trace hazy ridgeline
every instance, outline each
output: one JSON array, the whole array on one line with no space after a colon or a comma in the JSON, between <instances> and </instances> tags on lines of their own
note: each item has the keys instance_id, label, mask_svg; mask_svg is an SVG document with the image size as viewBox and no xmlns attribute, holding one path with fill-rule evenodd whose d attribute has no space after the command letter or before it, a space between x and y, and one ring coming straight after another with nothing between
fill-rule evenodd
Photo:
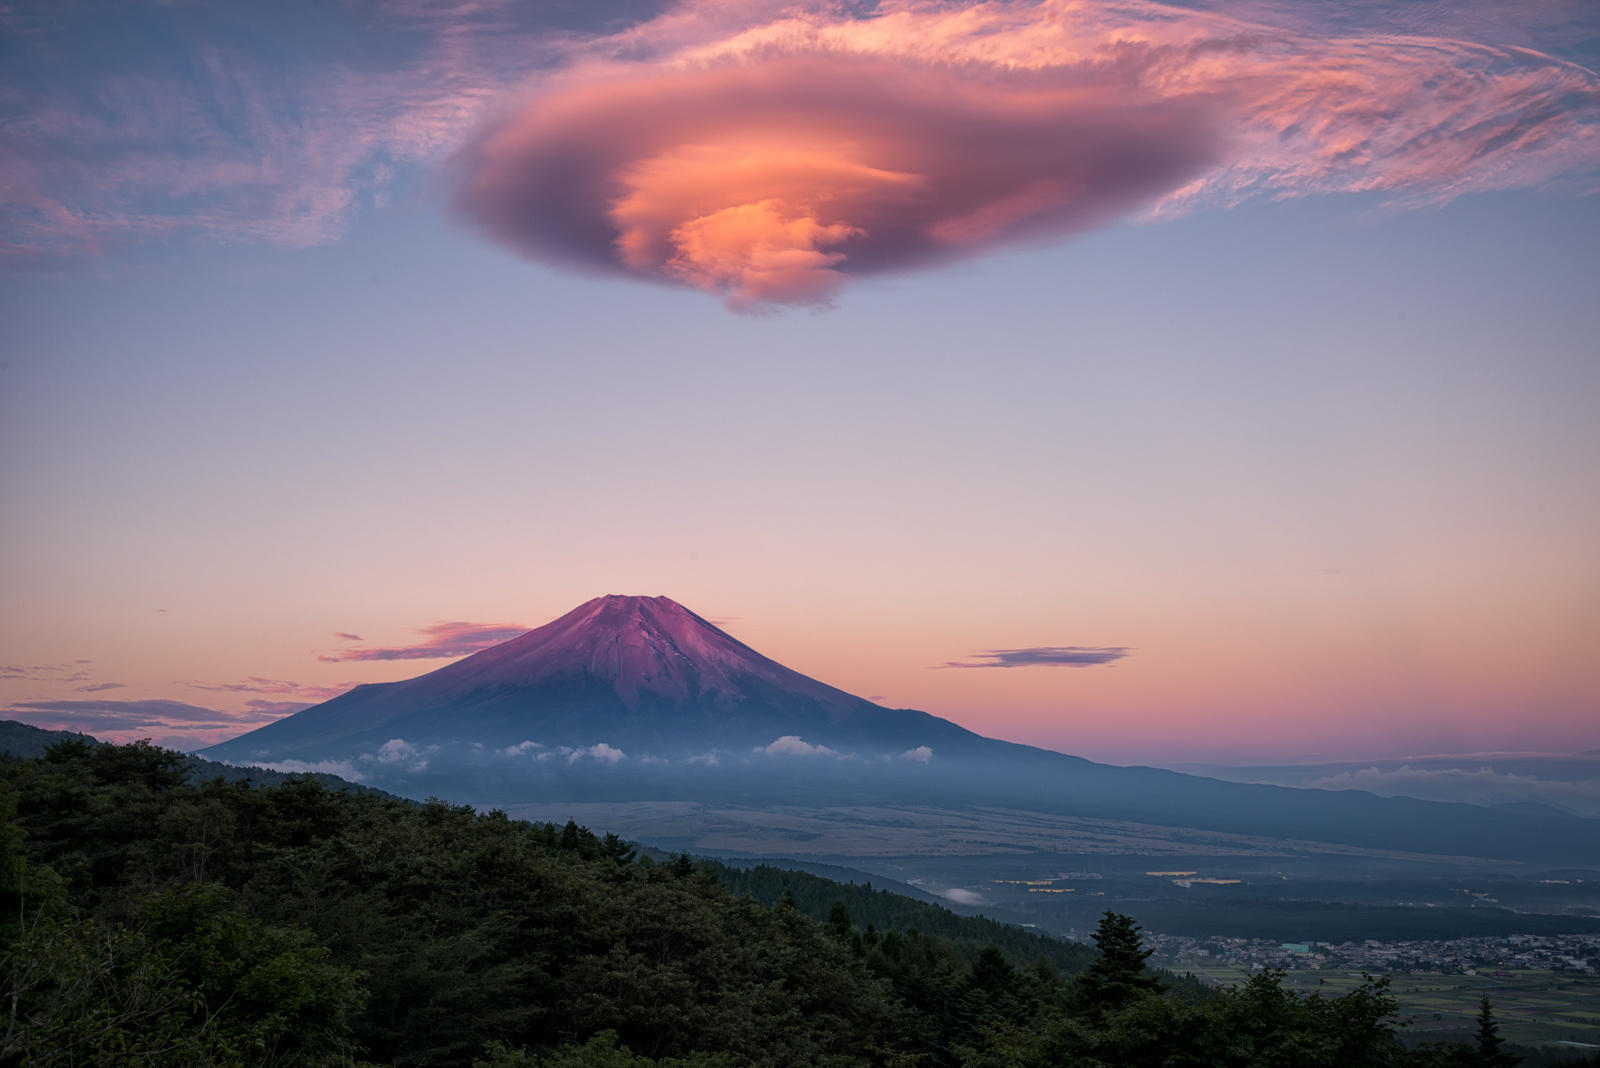
<instances>
[{"instance_id":1,"label":"hazy ridgeline","mask_svg":"<svg viewBox=\"0 0 1600 1068\"><path fill-rule=\"evenodd\" d=\"M192 1064L933 1065L1489 1065L1473 1045L1405 1049L1386 985L1376 981L1340 998L1294 996L1271 973L1215 995L1146 972L1136 929L1111 914L1102 925L1096 951L954 915L927 903L766 867L739 872L678 857L663 863L639 857L630 843L573 825L529 824L436 801L422 804L292 777L270 786L193 776L187 757L146 746L104 746L68 739L37 758L0 764L3 969L13 1000L0 1057L5 1064Z\"/></svg>"},{"instance_id":2,"label":"hazy ridgeline","mask_svg":"<svg viewBox=\"0 0 1600 1068\"><path fill-rule=\"evenodd\" d=\"M414 797L435 796L505 807L536 803L673 801L757 807L907 805L950 809L1001 809L1185 830L1184 836L1228 834L1453 857L1478 857L1558 866L1600 860L1600 822L1553 811L1536 813L1377 796L1361 791L1304 790L1224 781L1149 767L1122 767L983 736L925 711L879 705L778 664L670 598L610 595L590 600L548 624L411 679L359 687L203 750L206 757L238 764L264 763L290 770L329 771Z\"/></svg>"}]
</instances>

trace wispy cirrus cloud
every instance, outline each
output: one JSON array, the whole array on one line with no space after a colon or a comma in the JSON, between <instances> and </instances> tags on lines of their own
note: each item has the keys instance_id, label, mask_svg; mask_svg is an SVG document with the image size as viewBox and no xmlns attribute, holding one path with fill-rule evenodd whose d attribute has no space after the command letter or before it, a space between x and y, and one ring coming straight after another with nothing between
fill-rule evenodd
<instances>
[{"instance_id":1,"label":"wispy cirrus cloud","mask_svg":"<svg viewBox=\"0 0 1600 1068\"><path fill-rule=\"evenodd\" d=\"M1472 192L1551 185L1594 190L1600 78L1561 54L1563 44L1595 39L1592 3L1551 0L1509 6L1469 0L1451 6L1222 0L1180 6L1145 0L911 0L538 4L358 0L281 12L245 5L198 7L131 0L112 9L35 1L5 7L8 23L27 27L28 48L11 50L0 90L0 260L26 265L175 237L304 247L338 239L359 211L385 210L395 195L454 161L463 212L498 241L542 260L706 290L741 308L825 302L848 280L974 256L1007 244L1060 238L1125 217L1150 218L1255 198L1367 192L1395 205L1436 204Z\"/></svg>"},{"instance_id":2,"label":"wispy cirrus cloud","mask_svg":"<svg viewBox=\"0 0 1600 1068\"><path fill-rule=\"evenodd\" d=\"M124 732L182 728L188 730L221 729L244 730L279 717L257 713L233 713L166 699L114 699L98 698L25 701L12 703L5 712L27 722L56 729Z\"/></svg>"},{"instance_id":3,"label":"wispy cirrus cloud","mask_svg":"<svg viewBox=\"0 0 1600 1068\"><path fill-rule=\"evenodd\" d=\"M102 253L125 245L187 238L306 247L336 240L359 210L383 207L406 170L443 160L501 96L558 59L570 34L615 29L624 10L612 5L396 2L373 0L269 10L248 5L175 5L156 0L128 0L112 8L23 0L0 11L8 26L26 26L27 48L9 48L0 89L0 267L27 267ZM648 17L659 5L637 4L632 18Z\"/></svg>"},{"instance_id":4,"label":"wispy cirrus cloud","mask_svg":"<svg viewBox=\"0 0 1600 1068\"><path fill-rule=\"evenodd\" d=\"M261 699L253 699L245 702L246 708L253 712L278 716L289 715L314 706L315 702L295 701L273 701Z\"/></svg>"},{"instance_id":5,"label":"wispy cirrus cloud","mask_svg":"<svg viewBox=\"0 0 1600 1068\"><path fill-rule=\"evenodd\" d=\"M0 708L1 715L49 729L72 730L96 735L105 740L123 742L144 738L178 749L191 749L217 742L282 718L284 710L274 707L252 707L242 711L225 711L168 699L133 699L87 698L18 701Z\"/></svg>"},{"instance_id":6,"label":"wispy cirrus cloud","mask_svg":"<svg viewBox=\"0 0 1600 1068\"><path fill-rule=\"evenodd\" d=\"M350 682L328 685L310 685L288 680L283 680L257 676L250 676L241 681L229 683L210 683L190 681L186 684L191 688L215 692L236 693L248 693L296 697L318 702L340 695L355 687L358 683ZM253 701L248 703L252 705L264 703Z\"/></svg>"},{"instance_id":7,"label":"wispy cirrus cloud","mask_svg":"<svg viewBox=\"0 0 1600 1068\"><path fill-rule=\"evenodd\" d=\"M1102 665L1124 658L1129 652L1128 647L1096 647L1064 646L993 650L971 654L966 661L947 661L938 667L945 668L1015 668L1037 666L1059 666L1080 667Z\"/></svg>"},{"instance_id":8,"label":"wispy cirrus cloud","mask_svg":"<svg viewBox=\"0 0 1600 1068\"><path fill-rule=\"evenodd\" d=\"M320 660L330 662L455 658L482 650L522 635L529 628L516 624L490 624L461 621L442 621L420 629L422 641L407 646L367 648L349 647L337 653L319 656Z\"/></svg>"},{"instance_id":9,"label":"wispy cirrus cloud","mask_svg":"<svg viewBox=\"0 0 1600 1068\"><path fill-rule=\"evenodd\" d=\"M91 677L85 667L92 661L86 660L78 660L68 664L18 665L0 665L0 680L16 680L59 683L85 682Z\"/></svg>"},{"instance_id":10,"label":"wispy cirrus cloud","mask_svg":"<svg viewBox=\"0 0 1600 1068\"><path fill-rule=\"evenodd\" d=\"M934 264L1011 243L1063 237L1133 214L1154 216L1254 198L1376 192L1393 204L1440 203L1469 192L1528 187L1572 174L1593 185L1600 124L1600 78L1580 65L1526 48L1392 30L1372 13L1319 22L1305 7L1256 3L1203 10L1141 0L960 3L953 0L885 0L866 5L691 3L609 39L594 41L522 109L496 121L464 150L460 205L488 234L535 258L704 289L740 308L825 302L847 279Z\"/></svg>"}]
</instances>

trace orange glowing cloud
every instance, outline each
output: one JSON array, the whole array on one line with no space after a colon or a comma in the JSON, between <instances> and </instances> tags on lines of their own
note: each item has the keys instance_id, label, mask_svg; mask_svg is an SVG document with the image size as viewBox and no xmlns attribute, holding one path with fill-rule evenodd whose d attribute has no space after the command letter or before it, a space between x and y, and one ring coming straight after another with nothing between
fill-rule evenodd
<instances>
[{"instance_id":1,"label":"orange glowing cloud","mask_svg":"<svg viewBox=\"0 0 1600 1068\"><path fill-rule=\"evenodd\" d=\"M1069 0L966 4L888 0L863 17L766 5L690 4L623 34L575 46L575 59L527 104L481 132L462 152L459 205L484 230L532 258L689 286L722 295L736 308L825 302L848 278L928 265L1019 241L1060 237L1136 213L1155 215L1252 196L1377 191L1396 201L1445 199L1470 191L1528 186L1595 166L1600 83L1587 69L1534 52L1417 35L1328 36L1138 0L1087 5Z\"/></svg>"}]
</instances>

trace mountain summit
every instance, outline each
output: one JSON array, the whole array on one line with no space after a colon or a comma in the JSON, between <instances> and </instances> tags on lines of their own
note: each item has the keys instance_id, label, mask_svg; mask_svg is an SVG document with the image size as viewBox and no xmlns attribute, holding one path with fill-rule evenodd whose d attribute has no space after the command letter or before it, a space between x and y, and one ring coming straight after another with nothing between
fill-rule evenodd
<instances>
[{"instance_id":1,"label":"mountain summit","mask_svg":"<svg viewBox=\"0 0 1600 1068\"><path fill-rule=\"evenodd\" d=\"M471 689L497 685L522 686L536 680L563 678L608 685L630 710L651 704L686 705L700 702L733 706L749 699L751 689L773 689L808 697L823 707L846 712L863 701L791 670L753 650L669 597L605 595L587 602L546 625L429 675L443 684Z\"/></svg>"},{"instance_id":2,"label":"mountain summit","mask_svg":"<svg viewBox=\"0 0 1600 1068\"><path fill-rule=\"evenodd\" d=\"M767 658L668 597L606 595L590 600L548 624L427 674L402 682L367 685L205 751L220 760L321 760L375 751L393 739L411 746L457 744L499 748L529 742L554 749L605 746L644 756L678 757L725 747L754 747L785 739L801 739L810 747L981 744L982 738L928 713L887 709L801 674Z\"/></svg>"}]
</instances>

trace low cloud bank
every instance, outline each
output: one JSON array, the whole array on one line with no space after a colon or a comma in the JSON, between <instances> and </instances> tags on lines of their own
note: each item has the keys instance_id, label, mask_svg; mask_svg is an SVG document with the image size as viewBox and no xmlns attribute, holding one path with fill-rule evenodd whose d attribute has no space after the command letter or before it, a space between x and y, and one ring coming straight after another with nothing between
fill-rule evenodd
<instances>
[{"instance_id":1,"label":"low cloud bank","mask_svg":"<svg viewBox=\"0 0 1600 1068\"><path fill-rule=\"evenodd\" d=\"M1302 780L1291 785L1323 789L1359 789L1386 796L1408 796L1426 800L1457 801L1489 805L1528 802L1548 804L1583 816L1600 817L1600 780L1559 780L1501 771L1491 767L1431 769L1406 765L1396 768L1365 767Z\"/></svg>"},{"instance_id":2,"label":"low cloud bank","mask_svg":"<svg viewBox=\"0 0 1600 1068\"><path fill-rule=\"evenodd\" d=\"M301 774L330 774L352 782L363 782L363 775L351 761L343 760L313 761L283 760L268 762L253 762L258 766L286 773Z\"/></svg>"}]
</instances>

